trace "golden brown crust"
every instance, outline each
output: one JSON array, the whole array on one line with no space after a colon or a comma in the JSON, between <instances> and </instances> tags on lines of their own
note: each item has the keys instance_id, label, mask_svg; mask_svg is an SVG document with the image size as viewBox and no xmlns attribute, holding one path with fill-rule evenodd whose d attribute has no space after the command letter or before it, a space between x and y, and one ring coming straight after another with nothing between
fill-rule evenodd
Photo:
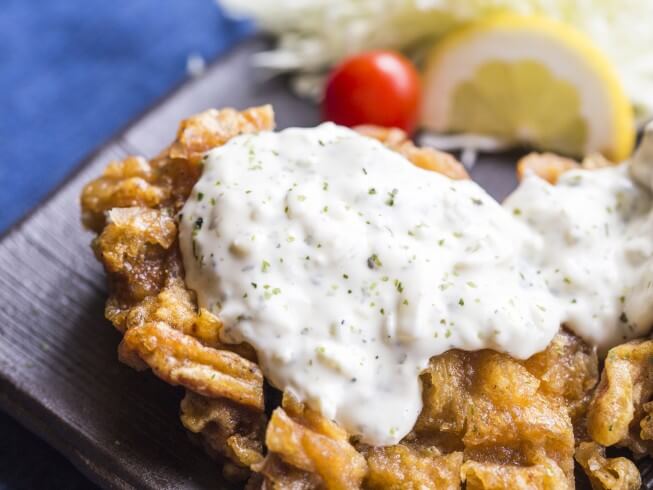
<instances>
[{"instance_id":1,"label":"golden brown crust","mask_svg":"<svg viewBox=\"0 0 653 490\"><path fill-rule=\"evenodd\" d=\"M222 459L226 458L242 469L246 469L263 461L263 438L267 421L265 415L255 410L243 410L241 406L224 398L207 398L188 390L181 404L181 420L185 428L195 434L201 434L203 443L210 454ZM241 471L242 479L246 479L249 471Z\"/></svg>"},{"instance_id":2,"label":"golden brown crust","mask_svg":"<svg viewBox=\"0 0 653 490\"><path fill-rule=\"evenodd\" d=\"M174 218L165 211L136 207L128 208L114 208L108 211L108 221L102 232L93 243L93 248L98 259L103 264L110 282L110 289L116 297L139 301L160 291L168 277L179 274L180 267L176 248L171 247L176 240L177 228Z\"/></svg>"},{"instance_id":3,"label":"golden brown crust","mask_svg":"<svg viewBox=\"0 0 653 490\"><path fill-rule=\"evenodd\" d=\"M538 458L534 464L529 466L520 466L508 464L486 463L481 463L474 461L467 461L463 466L461 471L467 490L492 490L515 489L560 490L573 489L574 485L568 479L555 461L545 458Z\"/></svg>"},{"instance_id":4,"label":"golden brown crust","mask_svg":"<svg viewBox=\"0 0 653 490\"><path fill-rule=\"evenodd\" d=\"M604 446L618 445L627 447L637 454L653 454L653 441L650 436L650 402L653 396L653 340L635 340L613 348L608 352L600 382L590 405L587 422L588 430L593 440Z\"/></svg>"},{"instance_id":5,"label":"golden brown crust","mask_svg":"<svg viewBox=\"0 0 653 490\"><path fill-rule=\"evenodd\" d=\"M134 157L110 165L103 176L88 185L82 193L83 223L100 234L92 246L107 272L110 294L105 314L124 335L120 350L121 359L139 369L149 368L167 382L184 386L188 392L182 404L182 421L189 431L199 436L210 454L222 459L226 476L241 481L249 477L247 488L291 489L408 488L459 488L464 478L468 488L568 488L573 482L574 426L581 426L597 375L597 355L583 341L566 332L559 333L547 350L523 362L489 351L471 353L452 351L434 358L423 378L425 407L412 433L396 446L373 449L357 443L335 424L287 396L268 422L263 411L263 379L252 347L227 345L220 342L221 321L214 315L197 307L195 295L185 287L178 245L176 215L200 174L202 153L241 133L273 129L272 111L268 106L239 112L230 109L208 111L183 121L174 143L150 162ZM376 138L417 165L456 178L468 178L463 166L448 154L413 146L402 131L367 127L358 130ZM649 406L641 402L641 439L650 439Z\"/></svg>"},{"instance_id":6,"label":"golden brown crust","mask_svg":"<svg viewBox=\"0 0 653 490\"><path fill-rule=\"evenodd\" d=\"M605 449L599 445L593 442L583 442L577 447L575 458L589 477L593 490L636 490L640 488L641 482L641 478L639 472L633 462L624 457L610 458L605 458Z\"/></svg>"},{"instance_id":7,"label":"golden brown crust","mask_svg":"<svg viewBox=\"0 0 653 490\"><path fill-rule=\"evenodd\" d=\"M606 167L606 166L615 165L600 154L593 154L586 156L580 164L572 159L551 153L542 153L532 152L523 157L518 161L517 168L517 176L520 181L529 173L533 173L552 184L555 184L560 176L567 171L580 168L590 170Z\"/></svg>"},{"instance_id":8,"label":"golden brown crust","mask_svg":"<svg viewBox=\"0 0 653 490\"><path fill-rule=\"evenodd\" d=\"M82 219L85 226L97 232L101 231L105 223L104 213L112 208L142 207L147 208L156 208L169 196L169 190L155 185L155 174L149 163L144 158L132 156L122 161L115 161L110 163L105 170L103 176L86 185L81 195Z\"/></svg>"},{"instance_id":9,"label":"golden brown crust","mask_svg":"<svg viewBox=\"0 0 653 490\"><path fill-rule=\"evenodd\" d=\"M566 482L573 482L573 460L574 442L573 429L564 398L547 393L541 381L520 362L506 355L485 350L476 352L450 351L432 359L429 371L422 376L424 407L412 435L415 441L425 441L445 451L463 451L466 462L515 466L510 473L517 476L521 467L525 473L531 473L530 467L539 463L545 457L558 467Z\"/></svg>"},{"instance_id":10,"label":"golden brown crust","mask_svg":"<svg viewBox=\"0 0 653 490\"><path fill-rule=\"evenodd\" d=\"M254 409L263 410L263 375L257 365L230 351L214 349L206 346L192 337L172 328L163 322L152 322L127 330L120 345L119 354L122 361L137 368L142 365L141 361L148 365L157 376L173 385L181 385L194 392L209 397L218 398L223 397Z\"/></svg>"},{"instance_id":11,"label":"golden brown crust","mask_svg":"<svg viewBox=\"0 0 653 490\"><path fill-rule=\"evenodd\" d=\"M265 441L269 454L285 464L309 474L315 475L320 487L336 490L359 488L367 470L365 458L350 444L348 434L333 422L323 417L317 412L306 407L287 394L283 398L281 407L274 410L267 427Z\"/></svg>"},{"instance_id":12,"label":"golden brown crust","mask_svg":"<svg viewBox=\"0 0 653 490\"><path fill-rule=\"evenodd\" d=\"M426 147L416 147L404 131L396 128L387 128L376 126L367 125L354 128L360 133L378 140L385 144L387 147L401 154L415 165L426 170L434 171L454 179L460 180L469 179L469 176L463 165L450 154Z\"/></svg>"},{"instance_id":13,"label":"golden brown crust","mask_svg":"<svg viewBox=\"0 0 653 490\"><path fill-rule=\"evenodd\" d=\"M461 469L463 461L463 452L452 452L444 455L434 447L418 446L414 448L403 444L393 446L370 448L365 452L369 468L364 487L371 490L383 489L394 490L404 489L443 490L455 490L461 487Z\"/></svg>"},{"instance_id":14,"label":"golden brown crust","mask_svg":"<svg viewBox=\"0 0 653 490\"><path fill-rule=\"evenodd\" d=\"M571 169L580 168L580 165L574 160L551 153L530 153L519 160L517 166L517 175L519 180L522 180L527 174L532 172L550 183L554 184L558 179L561 174Z\"/></svg>"},{"instance_id":15,"label":"golden brown crust","mask_svg":"<svg viewBox=\"0 0 653 490\"><path fill-rule=\"evenodd\" d=\"M586 414L592 392L598 381L598 361L596 349L592 348L578 337L563 329L551 342L546 350L537 354L526 360L523 364L528 371L540 380L539 391L551 397L559 397L563 399L575 428L579 426Z\"/></svg>"}]
</instances>

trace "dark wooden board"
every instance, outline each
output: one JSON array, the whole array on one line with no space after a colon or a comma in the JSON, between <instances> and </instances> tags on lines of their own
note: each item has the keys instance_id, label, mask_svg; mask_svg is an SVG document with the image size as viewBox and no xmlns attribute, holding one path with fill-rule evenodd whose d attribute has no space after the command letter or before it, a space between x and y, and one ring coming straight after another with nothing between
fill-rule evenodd
<instances>
[{"instance_id":1,"label":"dark wooden board","mask_svg":"<svg viewBox=\"0 0 653 490\"><path fill-rule=\"evenodd\" d=\"M103 317L105 290L103 274L88 247L92 236L80 227L78 195L83 184L100 173L109 160L131 153L152 156L171 140L180 119L207 108L231 106L238 108L267 103L274 104L279 127L312 125L319 121L316 107L290 94L283 80L259 80L249 65L249 56L264 47L264 41L253 38L213 64L201 78L188 81L92 155L67 181L27 218L7 232L0 242L0 407L59 450L90 478L105 488L184 489L215 489L219 470L200 449L191 444L178 419L180 391L161 382L149 373L138 374L117 362L116 352L119 336ZM498 198L504 197L514 185L514 155L482 159L474 169L473 176Z\"/></svg>"}]
</instances>

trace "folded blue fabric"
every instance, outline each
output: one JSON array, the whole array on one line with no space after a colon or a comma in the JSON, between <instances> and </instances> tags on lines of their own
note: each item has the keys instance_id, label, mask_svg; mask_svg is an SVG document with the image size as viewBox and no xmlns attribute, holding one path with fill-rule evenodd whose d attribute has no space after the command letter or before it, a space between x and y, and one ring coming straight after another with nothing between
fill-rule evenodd
<instances>
[{"instance_id":1,"label":"folded blue fabric","mask_svg":"<svg viewBox=\"0 0 653 490\"><path fill-rule=\"evenodd\" d=\"M213 0L129 0L114 2L102 0L2 0L0 7L0 123L0 232L33 206L70 171L75 164L95 147L186 76L186 63L189 55L196 53L209 60L251 32L251 26L244 22L226 18Z\"/></svg>"}]
</instances>

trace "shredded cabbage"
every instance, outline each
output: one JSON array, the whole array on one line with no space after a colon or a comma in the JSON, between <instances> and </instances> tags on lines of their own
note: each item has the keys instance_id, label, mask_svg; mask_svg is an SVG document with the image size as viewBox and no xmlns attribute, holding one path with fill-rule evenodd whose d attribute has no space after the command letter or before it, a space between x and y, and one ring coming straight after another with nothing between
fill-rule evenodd
<instances>
[{"instance_id":1,"label":"shredded cabbage","mask_svg":"<svg viewBox=\"0 0 653 490\"><path fill-rule=\"evenodd\" d=\"M300 92L319 94L320 74L347 55L375 48L388 48L402 50L419 60L420 53L436 39L462 23L496 11L509 11L524 14L542 14L567 23L586 33L613 62L632 101L641 117L653 114L653 38L653 0L360 0L221 0L221 4L232 14L252 17L261 28L278 36L277 49L258 55L255 60L257 65L280 71L291 71L300 74L295 86Z\"/></svg>"}]
</instances>

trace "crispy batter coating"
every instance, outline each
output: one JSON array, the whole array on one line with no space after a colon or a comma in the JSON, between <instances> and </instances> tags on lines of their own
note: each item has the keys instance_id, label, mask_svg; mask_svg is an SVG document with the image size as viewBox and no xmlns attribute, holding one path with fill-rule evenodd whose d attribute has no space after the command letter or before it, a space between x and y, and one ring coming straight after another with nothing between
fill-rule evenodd
<instances>
[{"instance_id":1,"label":"crispy batter coating","mask_svg":"<svg viewBox=\"0 0 653 490\"><path fill-rule=\"evenodd\" d=\"M239 134L256 132L274 128L274 114L270 105L243 110L239 111L227 108L222 110L210 109L197 115L182 121L178 130L176 140L165 153L168 158L188 160L192 163L198 163L205 152L209 149L220 146Z\"/></svg>"},{"instance_id":2,"label":"crispy batter coating","mask_svg":"<svg viewBox=\"0 0 653 490\"><path fill-rule=\"evenodd\" d=\"M285 395L281 407L274 410L268 424L265 440L268 450L288 465L319 477L320 485L329 490L342 490L359 488L367 470L366 460L349 442L347 433L333 422L323 417L318 413L293 400L289 395Z\"/></svg>"},{"instance_id":3,"label":"crispy batter coating","mask_svg":"<svg viewBox=\"0 0 653 490\"><path fill-rule=\"evenodd\" d=\"M144 158L132 156L122 161L115 161L110 163L105 170L103 176L86 185L81 195L82 213L82 219L85 226L97 232L101 231L105 223L104 213L113 208L122 208L135 207L154 208L159 206L169 196L169 189L155 185L155 174L149 163Z\"/></svg>"},{"instance_id":4,"label":"crispy batter coating","mask_svg":"<svg viewBox=\"0 0 653 490\"><path fill-rule=\"evenodd\" d=\"M173 218L165 211L136 207L114 208L108 212L108 222L97 239L92 244L97 257L103 264L110 282L110 289L118 297L125 297L138 301L159 292L170 273L170 269L176 269L177 259L177 248L171 248L176 239L177 226Z\"/></svg>"},{"instance_id":5,"label":"crispy batter coating","mask_svg":"<svg viewBox=\"0 0 653 490\"><path fill-rule=\"evenodd\" d=\"M263 461L263 438L267 421L265 415L257 411L245 410L240 406L224 398L207 398L188 390L181 404L181 420L185 428L195 434L201 434L203 443L208 453L228 464L234 462L236 467L224 470L232 479L245 480L249 475L248 468Z\"/></svg>"},{"instance_id":6,"label":"crispy batter coating","mask_svg":"<svg viewBox=\"0 0 653 490\"><path fill-rule=\"evenodd\" d=\"M463 452L452 452L444 455L435 447L417 445L415 448L400 443L396 446L368 448L365 452L369 468L364 487L371 490L391 489L455 490L461 487L461 468L463 461Z\"/></svg>"},{"instance_id":7,"label":"crispy batter coating","mask_svg":"<svg viewBox=\"0 0 653 490\"><path fill-rule=\"evenodd\" d=\"M191 332L198 320L193 293L187 290L181 277L168 275L162 288L156 295L147 296L141 301L134 304L132 302L122 303L116 295L110 297L105 308L105 315L114 325L120 331L124 333L128 329L140 326L149 321L163 322L185 333Z\"/></svg>"},{"instance_id":8,"label":"crispy batter coating","mask_svg":"<svg viewBox=\"0 0 653 490\"><path fill-rule=\"evenodd\" d=\"M540 381L539 391L552 397L559 397L563 399L575 428L581 425L581 421L585 416L592 392L598 381L598 361L596 349L592 348L578 337L563 329L551 342L545 351L536 354L523 363L524 367Z\"/></svg>"},{"instance_id":9,"label":"crispy batter coating","mask_svg":"<svg viewBox=\"0 0 653 490\"><path fill-rule=\"evenodd\" d=\"M354 128L360 133L378 140L385 144L387 147L401 154L415 165L423 169L437 172L457 180L470 178L463 165L450 154L426 147L422 148L414 145L405 132L396 128L386 128L377 126L365 125Z\"/></svg>"},{"instance_id":10,"label":"crispy batter coating","mask_svg":"<svg viewBox=\"0 0 653 490\"><path fill-rule=\"evenodd\" d=\"M542 153L532 152L523 157L518 161L517 168L517 176L519 180L522 180L526 174L532 172L552 184L555 184L560 176L566 171L580 168L590 170L606 167L614 164L598 153L589 155L583 159L580 164L574 160L551 153Z\"/></svg>"},{"instance_id":11,"label":"crispy batter coating","mask_svg":"<svg viewBox=\"0 0 653 490\"><path fill-rule=\"evenodd\" d=\"M653 396L653 340L635 340L613 348L608 352L599 385L590 404L587 423L589 433L593 440L604 446L618 445L627 447L637 454L653 454L653 442L650 429L650 403Z\"/></svg>"},{"instance_id":12,"label":"crispy batter coating","mask_svg":"<svg viewBox=\"0 0 653 490\"><path fill-rule=\"evenodd\" d=\"M169 207L177 211L183 204L201 173L201 156L208 150L221 145L230 139L240 134L274 129L274 116L271 106L262 106L239 112L233 109L209 110L182 121L175 141L157 157L149 162L140 157L128 157L123 162L111 162L102 176L86 185L82 192L81 200L82 210L82 221L87 228L100 232L105 224L105 213L113 208L133 207L137 206L149 208Z\"/></svg>"},{"instance_id":13,"label":"crispy batter coating","mask_svg":"<svg viewBox=\"0 0 653 490\"><path fill-rule=\"evenodd\" d=\"M223 397L254 409L263 410L263 376L258 366L235 353L225 350L220 350L207 347L194 338L175 329L162 322L150 322L138 327L127 330L120 345L119 354L122 361L137 368L143 365L140 361L145 362L158 377L173 385L181 385L201 395L217 398Z\"/></svg>"},{"instance_id":14,"label":"crispy batter coating","mask_svg":"<svg viewBox=\"0 0 653 490\"><path fill-rule=\"evenodd\" d=\"M518 161L517 168L517 175L519 180L523 179L529 172L532 172L550 183L554 184L562 173L575 168L580 168L580 166L576 161L551 153L537 153L533 152L525 156Z\"/></svg>"},{"instance_id":15,"label":"crispy batter coating","mask_svg":"<svg viewBox=\"0 0 653 490\"><path fill-rule=\"evenodd\" d=\"M639 472L633 462L624 457L610 458L605 458L605 449L601 446L593 442L582 442L577 448L575 457L578 462L583 468L590 479L593 490L636 490L640 488L641 482L641 478Z\"/></svg>"},{"instance_id":16,"label":"crispy batter coating","mask_svg":"<svg viewBox=\"0 0 653 490\"><path fill-rule=\"evenodd\" d=\"M263 462L252 467L255 472L247 483L246 490L304 490L323 489L324 487L322 480L316 473L307 472L287 464L276 454L270 452L263 461Z\"/></svg>"},{"instance_id":17,"label":"crispy batter coating","mask_svg":"<svg viewBox=\"0 0 653 490\"><path fill-rule=\"evenodd\" d=\"M573 482L568 483L565 475L555 461L547 458L536 458L533 465L525 467L510 464L490 463L481 463L474 461L467 461L462 468L462 476L465 481L467 490L491 490L514 489L560 490L573 488Z\"/></svg>"},{"instance_id":18,"label":"crispy batter coating","mask_svg":"<svg viewBox=\"0 0 653 490\"><path fill-rule=\"evenodd\" d=\"M563 477L560 485L572 485L574 440L572 423L563 397L549 394L539 379L520 362L506 355L491 351L465 352L453 350L432 359L430 369L422 376L424 407L412 434L415 441L427 441L446 451L463 451L466 464L471 461L485 465L504 465L511 468L504 476L515 480L505 480L506 488L516 488L522 478L532 478L534 474L554 464L560 470L555 474ZM538 466L545 459L550 461L543 467ZM467 465L479 469L485 466Z\"/></svg>"},{"instance_id":19,"label":"crispy batter coating","mask_svg":"<svg viewBox=\"0 0 653 490\"><path fill-rule=\"evenodd\" d=\"M198 308L194 293L185 287L177 237L176 216L200 174L202 153L242 133L273 129L274 123L270 106L238 112L231 109L207 111L182 122L175 142L150 162L134 157L111 163L103 175L85 187L82 196L83 224L99 233L92 246L108 275L110 294L105 314L124 335L119 352L122 360L138 369L149 368L166 382L185 386L187 393L180 408L183 425L200 439L210 454L222 460L225 477L248 482L246 487L284 490L378 488L417 489L466 487L470 489L519 488L573 488L574 427L578 438L585 438L585 417L598 374L596 353L577 337L562 330L546 350L523 362L491 351L470 352L452 351L432 359L429 369L422 375L424 408L413 431L398 445L376 449L361 444L332 422L285 395L281 406L273 410L269 422L264 412L263 378L251 345L225 345L220 338L222 321L210 312ZM620 444L643 448L653 433L650 381L643 360L645 347L639 347L640 355L636 361L619 354L620 361L611 364L592 403L596 431L603 417L622 415L623 407L612 403L626 396L633 408ZM448 154L414 146L400 130L363 126L361 133L374 137L419 166L456 178L468 178L463 166ZM616 466L603 458L600 448L577 453L578 461L600 461L602 470L624 482L634 482L638 473L622 461ZM549 156L523 163L555 180L562 171L578 165ZM609 382L616 378L632 385L629 394ZM594 479L595 464L584 464Z\"/></svg>"}]
</instances>

